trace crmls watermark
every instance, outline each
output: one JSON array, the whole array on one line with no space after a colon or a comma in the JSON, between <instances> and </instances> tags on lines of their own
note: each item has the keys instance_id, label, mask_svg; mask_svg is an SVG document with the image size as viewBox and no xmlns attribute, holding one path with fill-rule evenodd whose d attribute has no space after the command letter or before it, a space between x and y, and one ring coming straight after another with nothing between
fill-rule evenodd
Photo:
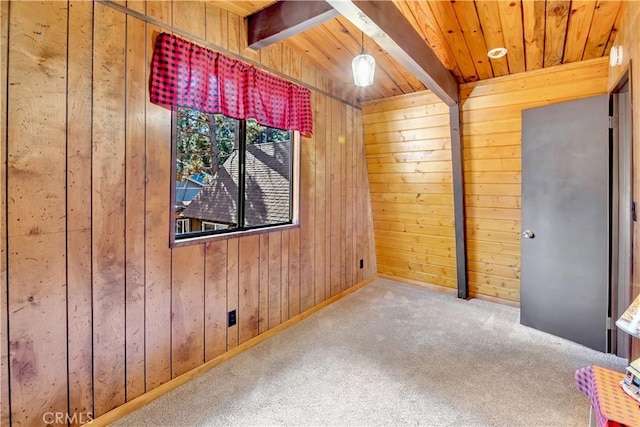
<instances>
[{"instance_id":1,"label":"crmls watermark","mask_svg":"<svg viewBox=\"0 0 640 427\"><path fill-rule=\"evenodd\" d=\"M78 413L56 412L47 412L43 414L42 420L46 424L52 425L59 424L88 424L92 423L94 419L92 413L86 413L82 412Z\"/></svg>"}]
</instances>

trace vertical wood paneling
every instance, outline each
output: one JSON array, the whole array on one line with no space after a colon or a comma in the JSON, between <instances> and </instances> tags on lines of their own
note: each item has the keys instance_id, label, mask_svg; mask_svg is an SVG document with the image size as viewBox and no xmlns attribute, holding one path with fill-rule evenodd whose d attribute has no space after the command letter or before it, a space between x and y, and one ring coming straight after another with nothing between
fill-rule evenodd
<instances>
[{"instance_id":1,"label":"vertical wood paneling","mask_svg":"<svg viewBox=\"0 0 640 427\"><path fill-rule=\"evenodd\" d=\"M205 245L205 352L205 361L208 361L222 354L226 351L227 339L227 305L226 294L227 272L227 240L221 240L214 242L210 242Z\"/></svg>"},{"instance_id":2,"label":"vertical wood paneling","mask_svg":"<svg viewBox=\"0 0 640 427\"><path fill-rule=\"evenodd\" d=\"M68 82L74 89L67 94L68 109L67 116L67 252L73 256L67 256L67 284L68 288L67 301L69 382L69 412L73 414L84 414L93 413L92 339L91 278L91 172L92 138L91 132L92 116L92 45L93 3L81 1L69 2L68 57Z\"/></svg>"},{"instance_id":3,"label":"vertical wood paneling","mask_svg":"<svg viewBox=\"0 0 640 427\"><path fill-rule=\"evenodd\" d=\"M282 72L282 43L277 43L272 45L269 53L269 60L267 66L279 72Z\"/></svg>"},{"instance_id":4,"label":"vertical wood paneling","mask_svg":"<svg viewBox=\"0 0 640 427\"><path fill-rule=\"evenodd\" d=\"M205 315L204 332L205 351L204 356L206 362L224 353L227 349L227 240L221 240L216 242L210 242L205 245L204 304Z\"/></svg>"},{"instance_id":5,"label":"vertical wood paneling","mask_svg":"<svg viewBox=\"0 0 640 427\"><path fill-rule=\"evenodd\" d=\"M228 32L227 34L228 46L229 51L238 54L240 53L240 22L241 18L238 16L228 12L227 18Z\"/></svg>"},{"instance_id":6,"label":"vertical wood paneling","mask_svg":"<svg viewBox=\"0 0 640 427\"><path fill-rule=\"evenodd\" d=\"M48 2L35 4L19 2L10 4L7 109L7 186L8 234L7 239L9 326L9 352L12 422L20 426L40 423L43 412L67 410L66 294L65 190L66 132L66 56L67 4Z\"/></svg>"},{"instance_id":7,"label":"vertical wood paneling","mask_svg":"<svg viewBox=\"0 0 640 427\"><path fill-rule=\"evenodd\" d=\"M355 163L354 167L355 177L355 193L354 198L355 206L354 210L356 219L355 227L356 231L355 242L355 262L357 263L356 276L356 282L360 282L364 275L364 269L360 265L360 259L364 261L363 252L364 246L363 231L366 227L362 224L363 214L363 194L361 190L364 186L364 182L363 178L366 174L364 164L366 160L364 153L364 142L362 133L357 133L354 137L356 147L354 149ZM354 116L354 129L363 128L362 115L357 112Z\"/></svg>"},{"instance_id":8,"label":"vertical wood paneling","mask_svg":"<svg viewBox=\"0 0 640 427\"><path fill-rule=\"evenodd\" d=\"M262 234L260 237L260 255L259 290L259 333L262 333L268 330L269 304L269 240L270 234Z\"/></svg>"},{"instance_id":9,"label":"vertical wood paneling","mask_svg":"<svg viewBox=\"0 0 640 427\"><path fill-rule=\"evenodd\" d=\"M142 21L127 17L127 82L126 93L127 97L126 114L126 143L125 152L126 174L125 180L126 184L125 219L144 218L145 206L145 124L146 91L147 79L145 63L146 57L146 38L145 25ZM128 220L126 224L125 243L126 253L125 257L126 261L126 311L126 400L129 401L145 392L144 360L144 287L145 269L144 262L145 240L145 228L144 221Z\"/></svg>"},{"instance_id":10,"label":"vertical wood paneling","mask_svg":"<svg viewBox=\"0 0 640 427\"><path fill-rule=\"evenodd\" d=\"M8 296L7 259L7 217L6 213L7 199L7 121L7 116L4 112L0 117L0 163L0 188L2 192L0 196L0 239L3 243L0 248L0 334L2 338L0 344L0 393L3 397L0 401L0 425L10 425L9 375L8 320ZM0 2L0 71L0 93L6 94L8 89L7 80L7 70L9 23L9 2ZM3 95L0 99L0 105L3 112L7 111L7 97Z\"/></svg>"},{"instance_id":11,"label":"vertical wood paneling","mask_svg":"<svg viewBox=\"0 0 640 427\"><path fill-rule=\"evenodd\" d=\"M325 298L331 298L332 274L331 268L332 264L332 241L335 231L332 232L332 205L333 201L332 170L334 157L332 149L333 145L332 140L334 132L332 117L333 111L331 98L326 98L325 107L325 119L328 127L326 131L325 140L325 179L324 183L325 195L325 236L329 236L325 241L325 248L323 261L318 268L324 268L324 276ZM328 81L327 88L331 85Z\"/></svg>"},{"instance_id":12,"label":"vertical wood paneling","mask_svg":"<svg viewBox=\"0 0 640 427\"><path fill-rule=\"evenodd\" d=\"M290 317L289 309L290 305L289 298L290 298L289 291L289 268L290 246L290 234L289 230L282 230L281 247L281 275L280 279L281 307L281 321L287 321Z\"/></svg>"},{"instance_id":13,"label":"vertical wood paneling","mask_svg":"<svg viewBox=\"0 0 640 427\"><path fill-rule=\"evenodd\" d=\"M125 402L125 308L122 303L125 298L125 209L125 84L125 16L103 5L95 5L94 39L105 41L94 45L94 58L93 77L101 85L94 85L93 96L92 231L93 276L94 392L95 415L101 415Z\"/></svg>"},{"instance_id":14,"label":"vertical wood paneling","mask_svg":"<svg viewBox=\"0 0 640 427\"><path fill-rule=\"evenodd\" d=\"M268 292L268 328L270 329L280 324L282 310L281 305L282 301L281 294L281 232L274 232L269 234L269 269Z\"/></svg>"},{"instance_id":15,"label":"vertical wood paneling","mask_svg":"<svg viewBox=\"0 0 640 427\"><path fill-rule=\"evenodd\" d=\"M337 176L341 182L331 189L328 208L336 209L330 213L329 219L331 223L329 228L335 237L336 230L339 235L344 236L346 225L346 193L347 189L346 156L346 148L348 143L346 135L346 106L341 103L330 102L331 114L331 126L336 126L332 130L327 147L329 154L326 161L334 163L328 165L330 173L330 183L335 181ZM332 244L331 249L333 257L331 267L332 287L329 296L340 292L346 288L346 239L336 239ZM337 251L337 255L333 254L333 250Z\"/></svg>"},{"instance_id":16,"label":"vertical wood paneling","mask_svg":"<svg viewBox=\"0 0 640 427\"><path fill-rule=\"evenodd\" d=\"M341 104L332 99L330 102L332 112L331 121L331 136L328 140L327 149L330 156L330 184L329 188L330 212L330 226L329 228L331 237L330 244L330 274L329 278L330 284L330 292L328 296L333 296L337 294L341 291L341 265L342 255L341 251L342 245L342 224L343 220L341 214L341 151L340 136L342 136Z\"/></svg>"},{"instance_id":17,"label":"vertical wood paneling","mask_svg":"<svg viewBox=\"0 0 640 427\"><path fill-rule=\"evenodd\" d=\"M201 39L205 39L206 35L206 3L199 1L178 1L176 2L171 2L173 18L173 26L184 31L186 31Z\"/></svg>"},{"instance_id":18,"label":"vertical wood paneling","mask_svg":"<svg viewBox=\"0 0 640 427\"><path fill-rule=\"evenodd\" d=\"M301 152L300 175L301 189L307 194L301 199L300 210L301 240L301 269L300 302L302 311L306 310L314 305L315 285L315 274L316 266L314 254L316 241L315 230L315 211L314 207L315 199L315 153L316 135L301 139ZM292 71L297 72L301 80L311 85L315 84L317 76L316 70L305 58L295 59ZM311 106L314 110L317 98L325 95L317 93L312 93ZM294 53L294 57L299 56Z\"/></svg>"},{"instance_id":19,"label":"vertical wood paneling","mask_svg":"<svg viewBox=\"0 0 640 427\"><path fill-rule=\"evenodd\" d=\"M206 22L214 25L206 25L206 40L224 49L228 49L227 27L228 29L227 11L214 6L211 2L205 3L206 8L205 12L206 16Z\"/></svg>"},{"instance_id":20,"label":"vertical wood paneling","mask_svg":"<svg viewBox=\"0 0 640 427\"><path fill-rule=\"evenodd\" d=\"M364 268L359 267L361 259L364 267L364 243L363 232L365 228L360 220L364 214L363 203L364 198L362 192L364 185L364 177L366 174L366 168L363 167L363 162L366 162L363 137L360 132L355 136L356 142L356 192L356 218L358 219L356 223L356 259L358 263L357 276L357 282L360 282L364 276ZM363 123L359 119L363 116L357 114L355 119L355 128L363 127Z\"/></svg>"},{"instance_id":21,"label":"vertical wood paneling","mask_svg":"<svg viewBox=\"0 0 640 427\"><path fill-rule=\"evenodd\" d=\"M481 294L516 301L520 300L520 195L521 167L520 162L521 140L521 113L523 109L600 94L606 90L606 61L601 59L543 69L514 76L508 76L461 86L462 108L466 206L467 210L467 253L469 261L469 285L471 293Z\"/></svg>"},{"instance_id":22,"label":"vertical wood paneling","mask_svg":"<svg viewBox=\"0 0 640 427\"><path fill-rule=\"evenodd\" d=\"M204 318L201 314L204 310L204 246L173 249L172 254L172 293L171 297L172 307L172 377L178 376L203 363L205 358L204 341ZM206 7L204 2L185 1L183 2L172 2L172 25L202 39L206 38ZM236 325L236 332L240 328Z\"/></svg>"},{"instance_id":23,"label":"vertical wood paneling","mask_svg":"<svg viewBox=\"0 0 640 427\"><path fill-rule=\"evenodd\" d=\"M353 205L354 221L353 226L355 233L353 242L354 254L353 260L354 264L354 282L358 283L364 275L364 270L360 265L360 259L364 260L362 254L363 243L362 234L363 227L361 223L362 199L361 188L363 188L362 176L363 176L361 159L364 159L364 152L362 134L357 132L352 135L354 148L353 148L354 164L353 162L354 184ZM363 126L361 121L357 120L363 116L354 110L354 114L352 118L354 130Z\"/></svg>"},{"instance_id":24,"label":"vertical wood paneling","mask_svg":"<svg viewBox=\"0 0 640 427\"><path fill-rule=\"evenodd\" d=\"M315 134L310 137L301 139L301 151L304 150L304 155L301 156L300 173L304 178L300 183L307 182L306 187L300 186L306 194L301 202L304 207L304 217L301 213L301 225L303 225L301 250L302 258L301 262L303 274L301 277L301 308L308 308L316 304L315 299L315 290L318 285L315 279L315 274L317 262L315 258L315 254L318 238L315 234L315 204L317 199L315 178L316 163L315 148L319 138ZM308 80L312 78L308 75L312 75L315 83L316 75L315 69L310 68L301 74L306 75ZM314 93L311 99L312 109L315 109L315 105L320 97L325 96L317 93Z\"/></svg>"},{"instance_id":25,"label":"vertical wood paneling","mask_svg":"<svg viewBox=\"0 0 640 427\"><path fill-rule=\"evenodd\" d=\"M239 275L240 294L241 296L238 316L239 328L239 342L242 343L258 335L259 331L260 280L260 236L252 236L244 237L239 240Z\"/></svg>"},{"instance_id":26,"label":"vertical wood paneling","mask_svg":"<svg viewBox=\"0 0 640 427\"><path fill-rule=\"evenodd\" d=\"M146 11L147 16L151 17L165 24L173 25L172 24L173 19L172 14L172 2L163 0L145 0L147 10ZM149 29L152 26L148 26Z\"/></svg>"},{"instance_id":27,"label":"vertical wood paneling","mask_svg":"<svg viewBox=\"0 0 640 427\"><path fill-rule=\"evenodd\" d=\"M294 317L300 313L300 251L300 232L299 228L290 230L290 244L289 267L289 309L290 317Z\"/></svg>"},{"instance_id":28,"label":"vertical wood paneling","mask_svg":"<svg viewBox=\"0 0 640 427\"><path fill-rule=\"evenodd\" d=\"M364 132L358 132L359 146L362 153L360 157L360 163L362 170L362 178L363 184L361 193L363 201L363 209L361 217L363 221L363 228L361 238L363 240L364 264L364 278L369 277L378 271L378 267L376 257L377 252L375 242L373 222L373 212L371 200L370 183L368 172L365 147L366 143ZM364 129L364 118L363 114L358 114L357 119L357 129Z\"/></svg>"},{"instance_id":29,"label":"vertical wood paneling","mask_svg":"<svg viewBox=\"0 0 640 427\"><path fill-rule=\"evenodd\" d=\"M378 271L376 255L377 251L375 243L374 227L365 226L362 231L364 267L364 275L365 277ZM371 201L371 191L361 191L363 204L362 216L365 224L369 224L373 223L373 209ZM358 136L361 141L360 146L362 151L361 160L363 188L370 188L370 181L367 168L366 149L366 140L363 133ZM358 115L358 127L364 128L364 119L363 115Z\"/></svg>"},{"instance_id":30,"label":"vertical wood paneling","mask_svg":"<svg viewBox=\"0 0 640 427\"><path fill-rule=\"evenodd\" d=\"M319 95L315 96L314 123L316 138L314 162L315 166L314 170L315 192L314 202L315 216L315 264L318 266L323 266L325 261L326 247L326 242L324 238L326 234L325 228L326 224L326 204L327 200L325 184L326 180L325 174L326 156L326 142L329 124L327 121L326 111L327 97ZM315 304L323 301L327 298L325 286L327 282L325 278L325 268L315 268Z\"/></svg>"},{"instance_id":31,"label":"vertical wood paneling","mask_svg":"<svg viewBox=\"0 0 640 427\"><path fill-rule=\"evenodd\" d=\"M227 312L236 311L236 321L238 318L237 313L239 305L239 245L238 238L232 238L228 240L227 287ZM239 344L239 327L237 323L232 326L228 325L227 338L227 350L234 348Z\"/></svg>"},{"instance_id":32,"label":"vertical wood paneling","mask_svg":"<svg viewBox=\"0 0 640 427\"><path fill-rule=\"evenodd\" d=\"M172 251L172 293L171 297L172 307L171 317L172 357L172 377L174 378L204 363L204 290L204 245L195 245L176 248Z\"/></svg>"},{"instance_id":33,"label":"vertical wood paneling","mask_svg":"<svg viewBox=\"0 0 640 427\"><path fill-rule=\"evenodd\" d=\"M257 62L261 62L261 51L252 49L248 47L248 19L242 19L240 23L241 24L240 33L240 45L241 55L244 57ZM289 66L288 61L291 59L288 56L286 62L283 61L283 65ZM290 54L290 50L286 53ZM287 71L284 72L287 73Z\"/></svg>"},{"instance_id":34,"label":"vertical wood paneling","mask_svg":"<svg viewBox=\"0 0 640 427\"><path fill-rule=\"evenodd\" d=\"M349 231L353 231L353 216L352 209L354 205L353 198L353 147L356 142L352 139L353 131L353 111L351 106L345 106L344 143L344 167L343 167L345 183L344 195L345 223L343 228L345 231L344 250L345 272L345 277L343 281L344 288L350 288L354 283L353 277L354 269L353 238Z\"/></svg>"},{"instance_id":35,"label":"vertical wood paneling","mask_svg":"<svg viewBox=\"0 0 640 427\"><path fill-rule=\"evenodd\" d=\"M127 8L140 13L145 14L146 10L146 1L144 0L127 0L126 3Z\"/></svg>"},{"instance_id":36,"label":"vertical wood paneling","mask_svg":"<svg viewBox=\"0 0 640 427\"><path fill-rule=\"evenodd\" d=\"M339 279L338 280L340 284L339 292L345 289L346 281L346 250L347 242L343 239L346 235L346 187L348 186L346 168L346 110L346 105L343 103L339 103L340 109L340 125L336 148L339 150L340 160L339 164L340 166L338 175L341 182L339 204L340 202L340 233L341 237L340 242L340 250L339 254L340 258Z\"/></svg>"},{"instance_id":37,"label":"vertical wood paneling","mask_svg":"<svg viewBox=\"0 0 640 427\"><path fill-rule=\"evenodd\" d=\"M282 50L282 72L287 75L292 76L292 55L294 55L293 51L289 45L283 43ZM246 50L252 50L251 48Z\"/></svg>"},{"instance_id":38,"label":"vertical wood paneling","mask_svg":"<svg viewBox=\"0 0 640 427\"><path fill-rule=\"evenodd\" d=\"M375 273L374 253L360 111L312 90L317 133L311 138L300 138L300 226L292 229L177 247L169 247L172 115L171 111L148 102L149 64L156 36L163 30L101 3L75 2L65 3L2 3L2 48L10 52L0 63L8 72L8 97L2 100L7 116L7 208L6 265L1 265L8 278L2 301L3 311L11 314L8 347L2 349L2 423L9 420L9 407L4 398L11 382L13 422L34 425L46 410L99 415L158 386L302 312ZM235 51L246 51L242 19L209 3L152 1L126 3L134 10ZM342 88L327 79L296 51L279 44L264 57L267 65L320 88L342 94ZM228 328L227 311L237 310L237 325ZM358 259L365 258L365 269L356 268ZM250 56L263 60L262 52Z\"/></svg>"},{"instance_id":39,"label":"vertical wood paneling","mask_svg":"<svg viewBox=\"0 0 640 427\"><path fill-rule=\"evenodd\" d=\"M171 181L171 169L164 165L171 164L171 111L147 102L146 109L146 149L145 164L146 174L145 197L145 365L147 391L171 380L171 252L168 246L168 233L162 225L170 223L170 212L167 208L168 192ZM159 28L147 24L147 76L149 72L149 58L151 58L155 39L160 32ZM158 19L167 19L165 14L154 16ZM155 4L148 3L148 12ZM163 8L157 11L166 13Z\"/></svg>"}]
</instances>

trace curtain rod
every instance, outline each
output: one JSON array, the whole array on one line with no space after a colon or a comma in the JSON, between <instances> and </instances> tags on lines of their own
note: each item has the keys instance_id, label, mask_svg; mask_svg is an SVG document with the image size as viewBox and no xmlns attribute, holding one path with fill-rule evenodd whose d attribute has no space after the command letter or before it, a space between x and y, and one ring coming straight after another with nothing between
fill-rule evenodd
<instances>
[{"instance_id":1,"label":"curtain rod","mask_svg":"<svg viewBox=\"0 0 640 427\"><path fill-rule=\"evenodd\" d=\"M152 24L196 42L206 47L211 47L218 51L241 61L257 67L277 76L281 77L307 88L315 92L319 93L357 109L361 111L361 107L343 99L333 94L308 84L300 80L264 65L258 62L242 56L225 48L195 36L187 32L157 20L142 13L113 2L112 0L95 0L95 2L114 9L139 19L147 23Z\"/></svg>"}]
</instances>

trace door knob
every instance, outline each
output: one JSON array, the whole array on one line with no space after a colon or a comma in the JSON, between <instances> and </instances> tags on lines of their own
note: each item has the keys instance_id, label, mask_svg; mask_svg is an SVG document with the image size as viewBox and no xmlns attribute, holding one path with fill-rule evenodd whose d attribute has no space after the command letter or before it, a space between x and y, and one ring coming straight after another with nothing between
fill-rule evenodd
<instances>
[{"instance_id":1,"label":"door knob","mask_svg":"<svg viewBox=\"0 0 640 427\"><path fill-rule=\"evenodd\" d=\"M534 238L534 233L530 230L526 230L522 232L523 237L528 238Z\"/></svg>"}]
</instances>

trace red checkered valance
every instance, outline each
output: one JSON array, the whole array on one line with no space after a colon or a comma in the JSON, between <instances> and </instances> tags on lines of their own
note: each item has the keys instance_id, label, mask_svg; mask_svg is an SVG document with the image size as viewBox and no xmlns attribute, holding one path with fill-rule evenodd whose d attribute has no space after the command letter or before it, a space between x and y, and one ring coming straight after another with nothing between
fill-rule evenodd
<instances>
[{"instance_id":1,"label":"red checkered valance","mask_svg":"<svg viewBox=\"0 0 640 427\"><path fill-rule=\"evenodd\" d=\"M267 73L249 65L166 33L162 33L157 38L152 60L150 83L150 101L168 108L185 107L196 109L210 114L219 113L238 119L253 118L262 125L285 130L296 130L308 137L312 132L312 112L310 100L310 91L306 88Z\"/></svg>"}]
</instances>

